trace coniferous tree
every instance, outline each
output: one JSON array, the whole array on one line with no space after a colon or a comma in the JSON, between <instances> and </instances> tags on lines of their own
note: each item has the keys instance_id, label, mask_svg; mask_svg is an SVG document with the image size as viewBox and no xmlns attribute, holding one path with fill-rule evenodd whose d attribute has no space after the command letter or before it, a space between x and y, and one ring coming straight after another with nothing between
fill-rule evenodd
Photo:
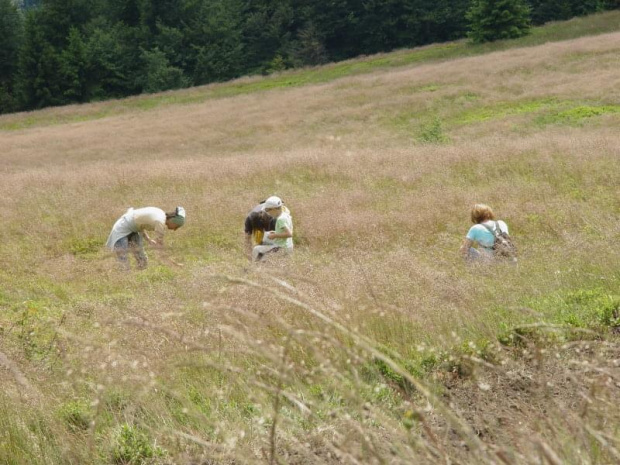
<instances>
[{"instance_id":1,"label":"coniferous tree","mask_svg":"<svg viewBox=\"0 0 620 465\"><path fill-rule=\"evenodd\" d=\"M66 102L83 102L89 100L89 96L87 90L88 85L87 78L87 71L89 66L87 53L85 44L80 33L76 28L72 28L69 33L68 44L61 53L60 58L60 69L62 80L63 97Z\"/></svg>"},{"instance_id":2,"label":"coniferous tree","mask_svg":"<svg viewBox=\"0 0 620 465\"><path fill-rule=\"evenodd\" d=\"M469 29L468 36L474 43L479 43L520 37L529 33L530 24L529 9L524 0L473 0L472 6L467 13L467 18L469 22Z\"/></svg>"},{"instance_id":3,"label":"coniferous tree","mask_svg":"<svg viewBox=\"0 0 620 465\"><path fill-rule=\"evenodd\" d=\"M609 4L604 0L526 0L530 6L532 23L538 25L551 21L566 20L576 16L582 16L609 8Z\"/></svg>"},{"instance_id":4,"label":"coniferous tree","mask_svg":"<svg viewBox=\"0 0 620 465\"><path fill-rule=\"evenodd\" d=\"M571 11L571 16L584 16L598 11L602 11L605 7L605 2L602 0L568 0Z\"/></svg>"},{"instance_id":5,"label":"coniferous tree","mask_svg":"<svg viewBox=\"0 0 620 465\"><path fill-rule=\"evenodd\" d=\"M416 6L413 13L415 20L414 26L417 30L415 41L407 45L416 45L460 39L466 35L468 24L466 18L466 13L471 5L472 0L415 0Z\"/></svg>"},{"instance_id":6,"label":"coniferous tree","mask_svg":"<svg viewBox=\"0 0 620 465\"><path fill-rule=\"evenodd\" d=\"M69 34L72 28L77 28L79 31L92 18L94 13L98 8L97 2L86 0L42 0L37 17L40 26L44 28L45 39L54 47L61 49L65 47L69 39Z\"/></svg>"},{"instance_id":7,"label":"coniferous tree","mask_svg":"<svg viewBox=\"0 0 620 465\"><path fill-rule=\"evenodd\" d=\"M149 51L143 51L142 59L144 63L144 71L141 75L139 80L142 87L142 92L151 93L180 88L187 86L187 80L184 76L182 70L176 67L170 65L164 53L157 48Z\"/></svg>"},{"instance_id":8,"label":"coniferous tree","mask_svg":"<svg viewBox=\"0 0 620 465\"><path fill-rule=\"evenodd\" d=\"M374 0L365 5L365 0L332 0L328 2L317 2L313 0L301 0L300 16L297 21L299 25L299 39L303 40L300 33L307 34L312 27L315 40L320 41L326 60L340 60L347 59L362 53L370 53L362 51L369 40L365 37L368 31L364 31L364 21L368 16L368 11L373 11ZM298 47L301 44L294 44Z\"/></svg>"},{"instance_id":9,"label":"coniferous tree","mask_svg":"<svg viewBox=\"0 0 620 465\"><path fill-rule=\"evenodd\" d=\"M185 68L188 57L190 51L186 49L186 43L185 31L181 29L182 25L179 27L171 27L158 22L155 33L148 42L151 43L151 48L157 48L162 51L171 65L181 68Z\"/></svg>"},{"instance_id":10,"label":"coniferous tree","mask_svg":"<svg viewBox=\"0 0 620 465\"><path fill-rule=\"evenodd\" d=\"M238 0L197 0L190 0L187 6L186 17L186 26L183 31L184 43L184 57L186 61L187 74L191 77L195 86L211 82L222 81L239 76L243 69L244 61L242 27L242 2Z\"/></svg>"},{"instance_id":11,"label":"coniferous tree","mask_svg":"<svg viewBox=\"0 0 620 465\"><path fill-rule=\"evenodd\" d=\"M14 94L14 87L17 69L18 53L22 40L23 27L21 14L15 5L11 0L0 0L0 113L4 113L16 110L16 102Z\"/></svg>"},{"instance_id":12,"label":"coniferous tree","mask_svg":"<svg viewBox=\"0 0 620 465\"><path fill-rule=\"evenodd\" d=\"M143 36L141 28L137 27L130 27L119 21L111 27L105 20L93 24L86 45L89 62L89 80L92 88L88 91L94 99L117 98L139 93L142 89L139 77L144 68L142 51L139 46Z\"/></svg>"},{"instance_id":13,"label":"coniferous tree","mask_svg":"<svg viewBox=\"0 0 620 465\"><path fill-rule=\"evenodd\" d=\"M18 95L23 109L34 109L57 105L64 103L61 97L60 72L59 74L60 63L59 56L54 48L48 41L40 18L42 11L37 9L29 10L26 16L24 35L24 42L19 54L19 66L17 87Z\"/></svg>"},{"instance_id":14,"label":"coniferous tree","mask_svg":"<svg viewBox=\"0 0 620 465\"><path fill-rule=\"evenodd\" d=\"M415 26L412 28L407 26L416 25L418 19L414 12L419 2L408 0L370 0L363 3L363 9L360 15L360 29L363 33L359 45L369 53L375 53L392 49L414 41L414 37L406 37L407 31L415 36L416 32ZM355 55L361 52L355 51Z\"/></svg>"},{"instance_id":15,"label":"coniferous tree","mask_svg":"<svg viewBox=\"0 0 620 465\"><path fill-rule=\"evenodd\" d=\"M106 19L112 23L122 22L124 26L135 27L140 26L141 20L141 0L107 0L107 4Z\"/></svg>"},{"instance_id":16,"label":"coniferous tree","mask_svg":"<svg viewBox=\"0 0 620 465\"><path fill-rule=\"evenodd\" d=\"M244 59L247 73L264 72L271 67L271 63L274 59L281 60L287 68L291 65L289 57L291 51L295 44L293 39L298 11L292 6L292 0L245 0L243 8L242 39L244 46Z\"/></svg>"},{"instance_id":17,"label":"coniferous tree","mask_svg":"<svg viewBox=\"0 0 620 465\"><path fill-rule=\"evenodd\" d=\"M292 61L295 66L313 66L323 64L328 61L328 57L324 42L324 37L318 28L310 21L298 34L298 39L295 46L293 47L291 55Z\"/></svg>"}]
</instances>

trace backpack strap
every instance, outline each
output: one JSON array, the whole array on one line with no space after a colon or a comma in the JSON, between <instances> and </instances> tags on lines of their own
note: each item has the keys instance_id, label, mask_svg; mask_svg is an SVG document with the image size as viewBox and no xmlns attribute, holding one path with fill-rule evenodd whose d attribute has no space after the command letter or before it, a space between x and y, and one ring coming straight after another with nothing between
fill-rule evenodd
<instances>
[{"instance_id":1,"label":"backpack strap","mask_svg":"<svg viewBox=\"0 0 620 465\"><path fill-rule=\"evenodd\" d=\"M489 226L484 224L485 223L479 223L484 227L488 230L488 231L492 233L494 237L498 237L501 233L501 229L497 221L494 222L495 225L495 229L494 229Z\"/></svg>"}]
</instances>

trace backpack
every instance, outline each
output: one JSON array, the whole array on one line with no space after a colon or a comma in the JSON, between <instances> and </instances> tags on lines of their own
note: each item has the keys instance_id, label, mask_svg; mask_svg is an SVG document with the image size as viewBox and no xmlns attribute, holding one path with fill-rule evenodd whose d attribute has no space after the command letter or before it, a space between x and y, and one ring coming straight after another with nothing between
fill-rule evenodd
<instances>
[{"instance_id":1,"label":"backpack","mask_svg":"<svg viewBox=\"0 0 620 465\"><path fill-rule=\"evenodd\" d=\"M495 256L499 258L507 258L516 261L517 249L508 233L502 231L499 226L498 222L494 222L494 228L481 223L487 230L493 234L494 238L494 243L492 247Z\"/></svg>"}]
</instances>

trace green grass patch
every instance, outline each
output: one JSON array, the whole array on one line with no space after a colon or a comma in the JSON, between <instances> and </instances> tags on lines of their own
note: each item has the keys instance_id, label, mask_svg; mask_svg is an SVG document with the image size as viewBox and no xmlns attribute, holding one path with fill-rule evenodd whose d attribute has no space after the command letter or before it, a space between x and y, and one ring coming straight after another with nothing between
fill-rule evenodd
<instances>
[{"instance_id":1,"label":"green grass patch","mask_svg":"<svg viewBox=\"0 0 620 465\"><path fill-rule=\"evenodd\" d=\"M414 92L436 92L436 91L441 89L442 86L435 84L428 84L430 85L426 85L418 87L414 89Z\"/></svg>"},{"instance_id":2,"label":"green grass patch","mask_svg":"<svg viewBox=\"0 0 620 465\"><path fill-rule=\"evenodd\" d=\"M65 245L65 248L69 250L71 254L77 257L88 258L94 258L97 253L101 250L101 239L97 237L75 237L68 240Z\"/></svg>"},{"instance_id":3,"label":"green grass patch","mask_svg":"<svg viewBox=\"0 0 620 465\"><path fill-rule=\"evenodd\" d=\"M21 350L27 360L42 361L55 354L56 328L62 317L61 310L53 306L49 300L30 300L15 304L9 317L11 329L5 336L12 339Z\"/></svg>"},{"instance_id":4,"label":"green grass patch","mask_svg":"<svg viewBox=\"0 0 620 465\"><path fill-rule=\"evenodd\" d=\"M620 105L606 105L600 106L580 105L569 109L550 113L551 114L542 115L536 118L536 123L543 125L553 124L574 126L583 124L585 120L589 120L599 116L615 114L620 114Z\"/></svg>"},{"instance_id":5,"label":"green grass patch","mask_svg":"<svg viewBox=\"0 0 620 465\"><path fill-rule=\"evenodd\" d=\"M492 105L469 109L454 118L451 123L459 125L476 124L514 116L537 114L532 121L538 127L552 124L577 126L583 124L585 120L589 120L599 116L620 114L620 105L600 105L571 101L564 101L551 98L533 100L509 102L503 102Z\"/></svg>"},{"instance_id":6,"label":"green grass patch","mask_svg":"<svg viewBox=\"0 0 620 465\"><path fill-rule=\"evenodd\" d=\"M162 265L157 266L151 263L147 269L141 271L137 278L136 278L138 282L153 284L158 283L170 282L174 280L176 275L174 271L170 268L166 266Z\"/></svg>"},{"instance_id":7,"label":"green grass patch","mask_svg":"<svg viewBox=\"0 0 620 465\"><path fill-rule=\"evenodd\" d=\"M165 456L165 451L150 439L146 431L134 426L127 424L123 424L117 431L113 440L113 447L111 453L112 463L119 464L135 464L152 463L153 459Z\"/></svg>"},{"instance_id":8,"label":"green grass patch","mask_svg":"<svg viewBox=\"0 0 620 465\"><path fill-rule=\"evenodd\" d=\"M455 118L455 123L460 124L471 124L499 119L513 115L519 115L537 112L552 108L556 108L563 103L553 99L540 99L517 102L503 102L499 104L472 109L464 112Z\"/></svg>"},{"instance_id":9,"label":"green grass patch","mask_svg":"<svg viewBox=\"0 0 620 465\"><path fill-rule=\"evenodd\" d=\"M423 125L420 130L417 136L417 140L422 143L433 144L437 144L444 143L449 141L449 137L445 134L441 120L437 116L429 122Z\"/></svg>"},{"instance_id":10,"label":"green grass patch","mask_svg":"<svg viewBox=\"0 0 620 465\"><path fill-rule=\"evenodd\" d=\"M75 123L98 120L121 113L120 111L111 108L100 111L94 111L83 114L53 115L50 116L50 112L55 112L51 109L40 111L29 112L27 117L16 117L16 119L8 118L9 120L5 122L0 121L0 130L15 131L40 126L49 126Z\"/></svg>"},{"instance_id":11,"label":"green grass patch","mask_svg":"<svg viewBox=\"0 0 620 465\"><path fill-rule=\"evenodd\" d=\"M411 105L396 114L386 114L380 121L387 127L402 132L422 143L441 143L448 142L449 138L446 132L446 126L453 124L450 119L441 118L438 113L442 114L446 112L453 113L459 108L468 107L480 98L478 94L468 91L440 97L433 101L431 108L421 107L411 108ZM414 93L426 88L438 90L440 87L432 85L407 89L407 93Z\"/></svg>"},{"instance_id":12,"label":"green grass patch","mask_svg":"<svg viewBox=\"0 0 620 465\"><path fill-rule=\"evenodd\" d=\"M86 431L90 426L92 420L92 416L88 402L81 400L77 400L68 402L62 405L58 412L58 414L70 431L75 432Z\"/></svg>"},{"instance_id":13,"label":"green grass patch","mask_svg":"<svg viewBox=\"0 0 620 465\"><path fill-rule=\"evenodd\" d=\"M519 324L509 327L504 322L499 326L498 341L505 345L520 346L536 343L563 342L569 340L576 340L597 338L611 329L615 331L620 327L620 296L601 288L560 291L554 294L532 299L526 299L523 304L534 312L531 314L539 317L532 316Z\"/></svg>"}]
</instances>

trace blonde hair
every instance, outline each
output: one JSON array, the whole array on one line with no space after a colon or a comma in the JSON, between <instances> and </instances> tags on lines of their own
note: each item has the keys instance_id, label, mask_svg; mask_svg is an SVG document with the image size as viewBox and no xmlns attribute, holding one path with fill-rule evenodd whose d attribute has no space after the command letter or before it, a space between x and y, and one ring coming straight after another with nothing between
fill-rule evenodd
<instances>
[{"instance_id":1,"label":"blonde hair","mask_svg":"<svg viewBox=\"0 0 620 465\"><path fill-rule=\"evenodd\" d=\"M491 208L484 204L475 204L471 211L471 219L474 224L482 223L488 220L494 220L495 218L494 214Z\"/></svg>"}]
</instances>

